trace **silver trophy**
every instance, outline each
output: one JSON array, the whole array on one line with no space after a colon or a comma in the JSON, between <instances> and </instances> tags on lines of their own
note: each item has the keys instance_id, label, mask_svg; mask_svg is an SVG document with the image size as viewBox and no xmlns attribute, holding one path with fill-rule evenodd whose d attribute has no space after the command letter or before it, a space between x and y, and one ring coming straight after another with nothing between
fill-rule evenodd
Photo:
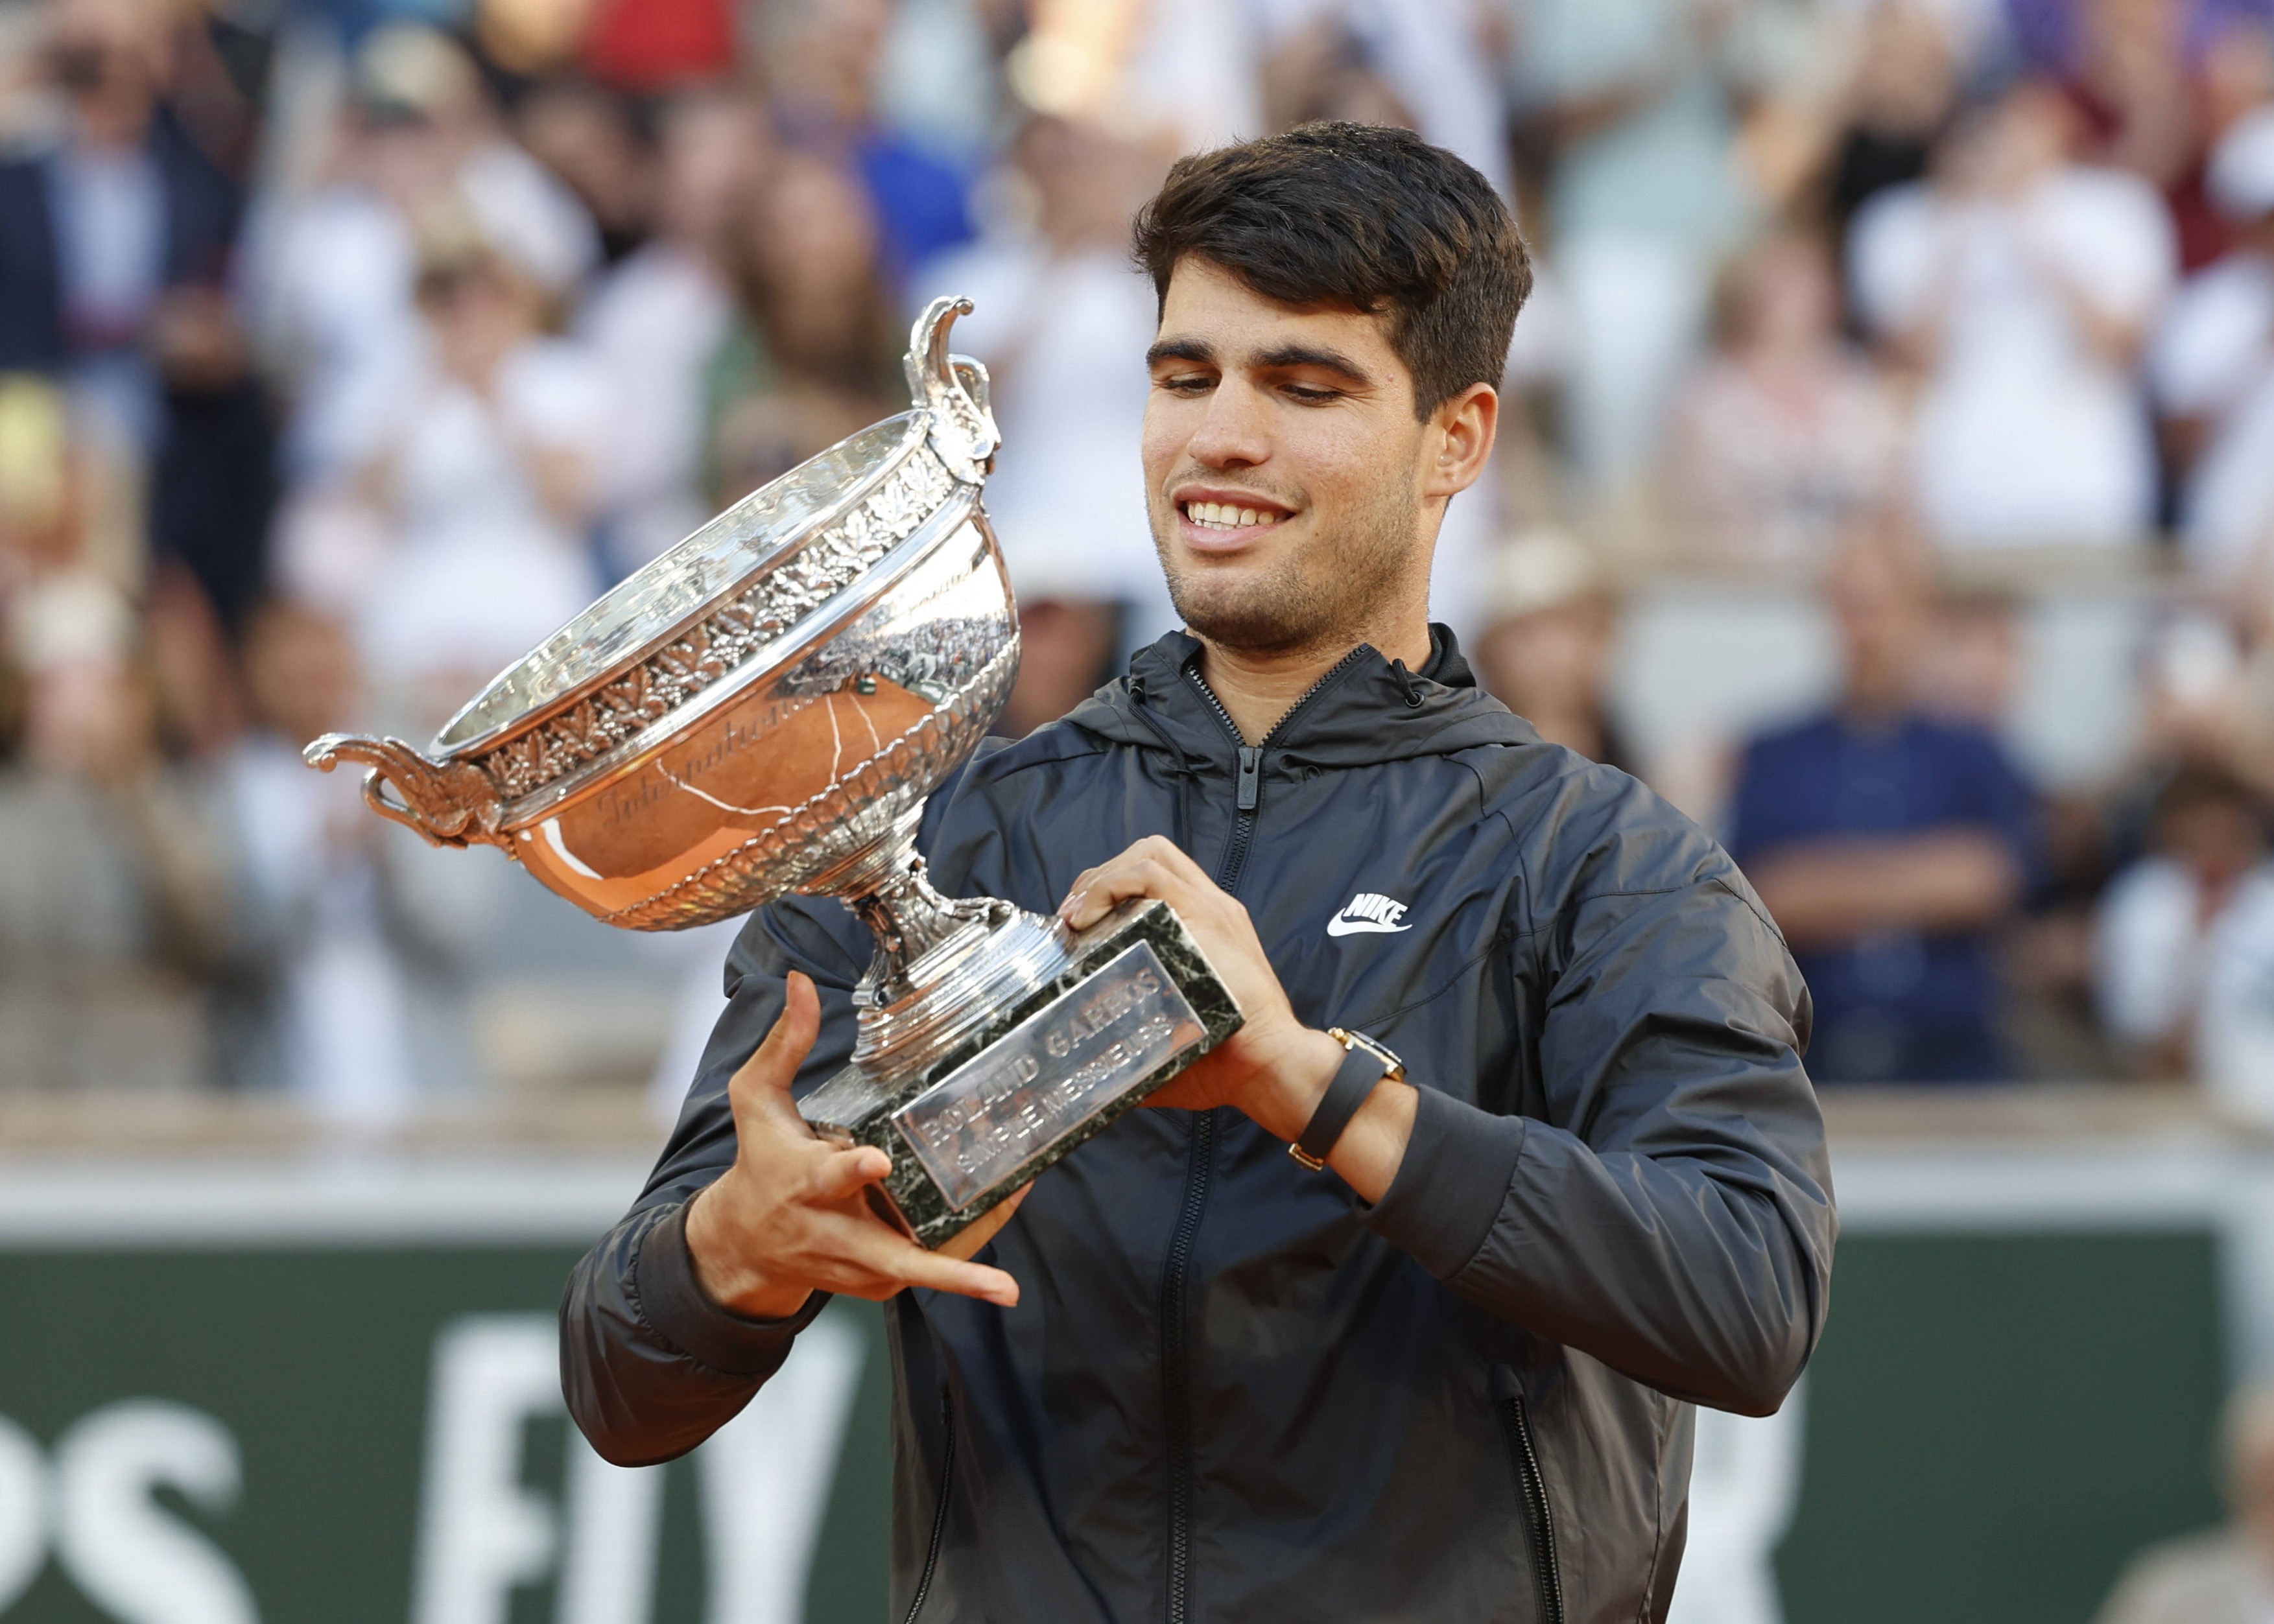
<instances>
[{"instance_id":1,"label":"silver trophy","mask_svg":"<svg viewBox=\"0 0 2274 1624\"><path fill-rule=\"evenodd\" d=\"M683 929L742 914L791 892L841 898L873 932L875 952L855 994L858 1032L851 1063L801 1102L806 1119L829 1138L879 1146L893 1159L880 1207L919 1242L937 1246L1209 1050L1241 1024L1238 1004L1171 908L1135 900L1081 934L996 898L941 896L913 844L925 800L976 747L1010 692L1020 659L1014 600L980 493L998 444L983 367L947 350L948 328L970 303L941 298L915 324L906 365L915 406L843 440L739 502L597 602L489 684L420 752L398 740L328 734L306 748L312 766L367 763L363 793L373 809L442 846L492 845L606 923L644 931Z\"/></svg>"}]
</instances>

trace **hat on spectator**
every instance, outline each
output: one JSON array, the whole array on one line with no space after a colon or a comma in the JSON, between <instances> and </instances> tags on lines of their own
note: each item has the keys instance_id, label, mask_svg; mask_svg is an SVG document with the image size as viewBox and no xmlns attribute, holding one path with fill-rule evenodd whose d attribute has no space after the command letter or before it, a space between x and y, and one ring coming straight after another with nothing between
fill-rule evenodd
<instances>
[{"instance_id":1,"label":"hat on spectator","mask_svg":"<svg viewBox=\"0 0 2274 1624\"><path fill-rule=\"evenodd\" d=\"M1543 527L1517 533L1500 546L1492 559L1486 583L1484 610L1487 621L1506 620L1603 595L1608 585L1592 548L1560 529Z\"/></svg>"},{"instance_id":2,"label":"hat on spectator","mask_svg":"<svg viewBox=\"0 0 2274 1624\"><path fill-rule=\"evenodd\" d=\"M2248 222L2274 214L2274 107L2264 107L2240 119L2218 142L2207 166L2206 188L2213 203L2226 215Z\"/></svg>"},{"instance_id":3,"label":"hat on spectator","mask_svg":"<svg viewBox=\"0 0 2274 1624\"><path fill-rule=\"evenodd\" d=\"M352 86L356 99L366 114L387 119L436 119L478 104L481 91L478 72L463 48L437 29L414 22L391 22L376 29L358 47L352 64Z\"/></svg>"}]
</instances>

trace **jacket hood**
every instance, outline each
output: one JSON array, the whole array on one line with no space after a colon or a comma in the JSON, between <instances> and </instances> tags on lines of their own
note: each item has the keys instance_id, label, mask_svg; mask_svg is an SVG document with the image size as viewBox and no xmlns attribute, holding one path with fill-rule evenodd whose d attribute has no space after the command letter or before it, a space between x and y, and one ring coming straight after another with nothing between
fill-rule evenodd
<instances>
[{"instance_id":1,"label":"jacket hood","mask_svg":"<svg viewBox=\"0 0 2274 1624\"><path fill-rule=\"evenodd\" d=\"M1478 687L1450 628L1432 623L1432 656L1417 674L1362 643L1332 670L1276 725L1261 746L1281 766L1346 768L1455 752L1484 745L1538 742L1537 732ZM1133 656L1128 675L1100 690L1065 718L1065 725L1111 742L1173 754L1185 763L1233 761L1240 742L1198 673L1201 643L1182 630L1171 632Z\"/></svg>"}]
</instances>

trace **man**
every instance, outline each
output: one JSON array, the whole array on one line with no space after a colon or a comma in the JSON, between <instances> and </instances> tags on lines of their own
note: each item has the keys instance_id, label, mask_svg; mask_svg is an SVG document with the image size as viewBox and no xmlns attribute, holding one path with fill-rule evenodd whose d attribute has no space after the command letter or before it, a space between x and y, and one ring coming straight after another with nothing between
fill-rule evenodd
<instances>
[{"instance_id":1,"label":"man","mask_svg":"<svg viewBox=\"0 0 2274 1624\"><path fill-rule=\"evenodd\" d=\"M64 114L56 139L34 152L0 160L0 371L40 372L67 383L81 414L96 418L107 437L150 465L149 541L158 557L186 566L227 624L237 624L258 583L271 487L266 408L224 292L244 206L241 190L200 148L166 102L167 11L154 6L76 0L55 9L45 66Z\"/></svg>"},{"instance_id":2,"label":"man","mask_svg":"<svg viewBox=\"0 0 2274 1624\"><path fill-rule=\"evenodd\" d=\"M1993 936L2019 909L2033 861L2035 808L2031 793L1995 739L1978 723L1930 714L1918 702L1918 680L1934 612L1925 567L1905 549L1865 543L1849 549L1836 564L1828 591L1847 665L1844 692L1831 711L1753 741L1745 751L1735 795L1731 846L1801 961L1816 999L1815 1073L1822 1080L1849 1082L1986 1082L2013 1075L1998 1030Z\"/></svg>"},{"instance_id":3,"label":"man","mask_svg":"<svg viewBox=\"0 0 2274 1624\"><path fill-rule=\"evenodd\" d=\"M1626 1620L1664 1617L1682 1545L1692 1419L1684 1400L1768 1412L1799 1373L1822 1323L1834 1228L1819 1116L1800 1061L1807 996L1772 926L1725 855L1634 781L1550 745L1476 688L1451 638L1425 618L1430 552L1448 501L1481 473L1495 428L1496 380L1529 272L1511 222L1480 176L1406 132L1331 124L1182 161L1140 218L1136 243L1162 299L1142 455L1154 533L1185 625L1067 718L981 757L930 809L922 844L949 890L1002 895L1084 925L1125 896L1170 900L1237 993L1247 1024L1207 1060L1035 1183L1013 1219L967 1230L960 1258L919 1252L870 1215L861 1196L886 1158L816 1142L790 1102L846 1057L867 939L835 904L784 903L756 917L729 960L733 1003L649 1192L577 1271L564 1304L564 1371L573 1413L609 1459L656 1462L689 1449L741 1408L832 1289L892 1300L897 1469L893 1617L942 1620ZM1344 1050L1325 1026L1353 1027L1403 1054L1407 1082ZM1283 1153L1299 1138L1324 1160L1314 1171Z\"/></svg>"}]
</instances>

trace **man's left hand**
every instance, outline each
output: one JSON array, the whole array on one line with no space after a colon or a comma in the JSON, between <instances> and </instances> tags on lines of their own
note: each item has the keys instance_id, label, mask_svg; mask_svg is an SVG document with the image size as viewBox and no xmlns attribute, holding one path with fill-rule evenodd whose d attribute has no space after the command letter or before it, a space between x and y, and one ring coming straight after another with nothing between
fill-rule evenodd
<instances>
[{"instance_id":1,"label":"man's left hand","mask_svg":"<svg viewBox=\"0 0 2274 1624\"><path fill-rule=\"evenodd\" d=\"M1239 1003L1245 1022L1234 1035L1148 1099L1148 1105L1196 1109L1234 1105L1278 1138L1298 1139L1345 1054L1337 1040L1299 1021L1241 903L1215 884L1186 853L1164 838L1151 835L1077 878L1058 912L1069 927L1086 929L1126 899L1157 898L1171 906Z\"/></svg>"}]
</instances>

